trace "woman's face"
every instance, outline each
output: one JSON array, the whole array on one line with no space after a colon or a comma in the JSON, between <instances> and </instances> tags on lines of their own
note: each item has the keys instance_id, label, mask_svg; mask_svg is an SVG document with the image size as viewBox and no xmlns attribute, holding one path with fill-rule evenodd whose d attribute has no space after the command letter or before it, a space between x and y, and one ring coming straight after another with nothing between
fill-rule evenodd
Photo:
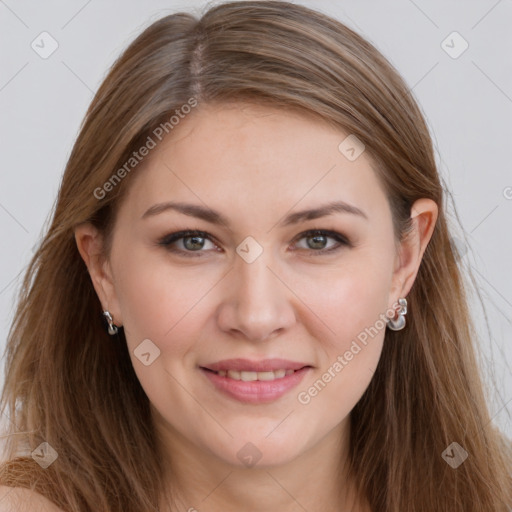
<instances>
[{"instance_id":1,"label":"woman's face","mask_svg":"<svg viewBox=\"0 0 512 512\"><path fill-rule=\"evenodd\" d=\"M104 307L110 310L117 325L123 325L134 369L151 403L157 421L170 443L177 439L228 463L270 465L289 462L347 427L349 414L368 386L379 361L385 332L384 314L403 296L407 270L399 265L389 205L365 152L350 139L339 147L348 134L296 114L247 104L200 105L153 150L145 168L132 171L128 193L118 213L105 279L99 292ZM188 230L205 232L187 236L173 234Z\"/></svg>"}]
</instances>

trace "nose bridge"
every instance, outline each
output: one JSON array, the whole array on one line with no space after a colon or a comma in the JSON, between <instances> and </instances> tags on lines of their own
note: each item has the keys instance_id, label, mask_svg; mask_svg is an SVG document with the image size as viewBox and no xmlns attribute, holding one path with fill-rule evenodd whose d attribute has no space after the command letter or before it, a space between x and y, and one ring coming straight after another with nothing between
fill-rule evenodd
<instances>
[{"instance_id":1,"label":"nose bridge","mask_svg":"<svg viewBox=\"0 0 512 512\"><path fill-rule=\"evenodd\" d=\"M268 267L272 265L266 253L264 253L254 261L249 263L242 261L237 262L234 274L235 276L238 299L249 305L258 306L259 303L266 304L270 302L274 293L279 293L274 289L276 284L276 278Z\"/></svg>"},{"instance_id":2,"label":"nose bridge","mask_svg":"<svg viewBox=\"0 0 512 512\"><path fill-rule=\"evenodd\" d=\"M253 340L264 340L275 331L289 326L294 319L293 307L290 303L286 288L268 267L273 268L273 263L270 257L270 251L263 251L263 253L253 261L249 263L240 257L235 260L230 282L228 284L229 291L223 303L219 320L223 330L236 330L242 332L246 338Z\"/></svg>"}]
</instances>

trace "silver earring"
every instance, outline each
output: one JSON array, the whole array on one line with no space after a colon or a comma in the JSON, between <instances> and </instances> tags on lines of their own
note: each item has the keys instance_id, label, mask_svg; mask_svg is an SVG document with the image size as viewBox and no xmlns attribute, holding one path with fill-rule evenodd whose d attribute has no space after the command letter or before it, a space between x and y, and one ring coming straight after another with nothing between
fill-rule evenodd
<instances>
[{"instance_id":1,"label":"silver earring","mask_svg":"<svg viewBox=\"0 0 512 512\"><path fill-rule=\"evenodd\" d=\"M108 331L109 335L114 335L118 333L118 327L113 323L113 319L111 313L108 311L104 311L103 314L106 318L108 323Z\"/></svg>"},{"instance_id":2,"label":"silver earring","mask_svg":"<svg viewBox=\"0 0 512 512\"><path fill-rule=\"evenodd\" d=\"M399 298L399 303L400 307L398 311L398 316L394 319L387 319L387 325L391 330L396 331L401 330L405 327L406 323L405 316L407 312L407 300L404 298Z\"/></svg>"}]
</instances>

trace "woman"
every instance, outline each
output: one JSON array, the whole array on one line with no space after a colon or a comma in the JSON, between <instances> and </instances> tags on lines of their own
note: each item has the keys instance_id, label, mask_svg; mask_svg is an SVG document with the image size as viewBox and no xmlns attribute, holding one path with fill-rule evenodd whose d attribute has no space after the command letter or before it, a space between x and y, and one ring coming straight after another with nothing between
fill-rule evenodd
<instances>
[{"instance_id":1,"label":"woman","mask_svg":"<svg viewBox=\"0 0 512 512\"><path fill-rule=\"evenodd\" d=\"M6 505L17 495L28 511L37 500L52 510L77 511L273 510L430 511L508 511L512 505L510 442L492 425L474 355L474 337L461 276L450 242L443 195L427 127L412 96L394 69L375 48L342 24L312 10L282 1L224 3L210 9L198 20L186 13L163 17L143 32L118 59L92 102L66 168L51 225L28 270L8 345L3 408L8 405L13 427L1 476Z\"/></svg>"}]
</instances>

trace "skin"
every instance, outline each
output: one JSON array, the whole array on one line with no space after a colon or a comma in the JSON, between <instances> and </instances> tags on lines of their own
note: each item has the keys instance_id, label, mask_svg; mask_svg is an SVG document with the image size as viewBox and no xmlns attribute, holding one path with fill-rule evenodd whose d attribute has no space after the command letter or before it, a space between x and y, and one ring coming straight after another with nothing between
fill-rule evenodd
<instances>
[{"instance_id":1,"label":"skin","mask_svg":"<svg viewBox=\"0 0 512 512\"><path fill-rule=\"evenodd\" d=\"M161 445L168 461L169 481L176 481L183 509L222 511L369 510L363 496L358 496L343 470L350 439L349 415L369 384L381 355L385 331L384 326L308 404L298 402L298 392L307 391L350 347L355 338L410 291L437 218L437 205L429 199L419 199L412 208L413 229L409 239L399 244L394 240L390 205L365 152L351 163L337 148L347 134L309 117L268 107L241 104L199 105L154 149L143 170L135 172L117 217L110 256L102 257L102 237L89 223L78 226L74 235L104 310L110 311L117 326L123 324L135 371L150 401ZM298 386L271 404L245 404L220 394L197 367L234 356L257 360L275 357L304 362L313 367ZM177 201L210 207L228 218L229 227L169 210L141 220L141 216L155 203ZM359 208L368 217L340 212L282 227L279 223L286 214L341 200ZM174 253L157 242L167 235L187 228L208 232L214 240L205 239L198 258L193 241L181 239L172 245L183 254ZM316 239L301 234L310 229L333 230L347 237L352 245L341 245L337 251L321 254L319 249L339 246L334 238ZM246 263L235 249L249 235L264 249L253 263ZM160 356L147 367L132 352L146 338L160 349ZM262 455L255 467L246 467L236 455L250 441Z\"/></svg>"}]
</instances>

